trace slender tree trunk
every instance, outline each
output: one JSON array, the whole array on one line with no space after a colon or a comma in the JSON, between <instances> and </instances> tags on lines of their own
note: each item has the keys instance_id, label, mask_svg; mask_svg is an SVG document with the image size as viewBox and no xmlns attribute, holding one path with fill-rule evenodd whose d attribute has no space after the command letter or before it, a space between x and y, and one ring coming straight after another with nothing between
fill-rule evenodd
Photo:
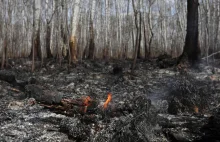
<instances>
[{"instance_id":1,"label":"slender tree trunk","mask_svg":"<svg viewBox=\"0 0 220 142\"><path fill-rule=\"evenodd\" d=\"M132 70L130 71L134 72L134 71L136 64L138 52L138 50L140 43L138 42L140 42L139 38L141 38L140 36L142 35L138 33L141 33L140 29L141 23L141 15L139 7L140 9L140 1L141 0L137 1L137 8L135 8L135 5L134 0L132 0L133 10L134 8L134 14L136 29L136 35L135 48L134 57L132 66ZM140 16L139 19L139 24L140 24L138 27L138 16Z\"/></svg>"},{"instance_id":2,"label":"slender tree trunk","mask_svg":"<svg viewBox=\"0 0 220 142\"><path fill-rule=\"evenodd\" d=\"M5 28L6 30L6 22L2 22L1 29L1 36L0 34L1 38L2 50L1 57L2 55L1 59L2 57L1 64L1 69L4 69L5 63L5 59L6 53L5 55L7 43L6 40L7 34ZM2 12L1 10L2 19L6 17L6 2L4 1L1 2L2 6Z\"/></svg>"},{"instance_id":3,"label":"slender tree trunk","mask_svg":"<svg viewBox=\"0 0 220 142\"><path fill-rule=\"evenodd\" d=\"M41 59L41 54L40 39L40 15L41 5L41 1L39 0L40 1L36 0L38 1L34 1L34 7L33 5L34 11L34 17L33 38L32 53L31 52L32 58L32 72L33 72L35 67L34 64L34 60L36 57Z\"/></svg>"},{"instance_id":4,"label":"slender tree trunk","mask_svg":"<svg viewBox=\"0 0 220 142\"><path fill-rule=\"evenodd\" d=\"M220 5L218 2L216 10L216 16L215 31L216 33L214 39L214 52L217 52L218 43L219 29L220 15Z\"/></svg>"},{"instance_id":5,"label":"slender tree trunk","mask_svg":"<svg viewBox=\"0 0 220 142\"><path fill-rule=\"evenodd\" d=\"M190 62L190 63L194 63L199 60L200 56L200 49L198 41L198 35L199 37L198 30L198 7L199 5L198 0L187 0L187 32L186 36L184 49L182 54L180 57L180 63L186 60Z\"/></svg>"},{"instance_id":6,"label":"slender tree trunk","mask_svg":"<svg viewBox=\"0 0 220 142\"><path fill-rule=\"evenodd\" d=\"M32 48L32 66L31 71L34 72L35 68L35 55L34 57L35 53L35 48ZM34 38L32 43L34 46L35 43Z\"/></svg>"},{"instance_id":7,"label":"slender tree trunk","mask_svg":"<svg viewBox=\"0 0 220 142\"><path fill-rule=\"evenodd\" d=\"M49 23L47 23L47 25L46 30L47 28L46 33L46 50L47 58L52 58L53 56L51 52L51 48L50 50L51 44L50 42L51 38L50 40L51 36L51 27Z\"/></svg>"},{"instance_id":8,"label":"slender tree trunk","mask_svg":"<svg viewBox=\"0 0 220 142\"><path fill-rule=\"evenodd\" d=\"M142 21L141 17L141 13L139 13L139 17L140 15L139 20L139 27L138 31L139 31L138 39L136 39L140 41L138 41L138 45L137 58L140 59L141 59L141 40L142 38L141 35L142 37L141 32L141 25Z\"/></svg>"},{"instance_id":9,"label":"slender tree trunk","mask_svg":"<svg viewBox=\"0 0 220 142\"><path fill-rule=\"evenodd\" d=\"M76 35L78 23L79 18L79 14L80 0L76 0L75 3L74 13L72 23L72 31L70 39L70 52L71 62L76 63L77 61L77 42L76 38L77 39Z\"/></svg>"},{"instance_id":10,"label":"slender tree trunk","mask_svg":"<svg viewBox=\"0 0 220 142\"><path fill-rule=\"evenodd\" d=\"M153 47L151 47L154 36L152 22L152 17L151 19L152 15L151 16L152 12L152 6L155 1L155 0L154 1L150 1L149 3L148 12L148 26L150 31L148 45L149 56L151 56L151 51L152 49L151 48Z\"/></svg>"},{"instance_id":11,"label":"slender tree trunk","mask_svg":"<svg viewBox=\"0 0 220 142\"><path fill-rule=\"evenodd\" d=\"M6 52L7 44L7 40L5 37L3 41L2 44L3 42L2 48L3 46L2 51L2 56L1 69L4 69L6 60Z\"/></svg>"},{"instance_id":12,"label":"slender tree trunk","mask_svg":"<svg viewBox=\"0 0 220 142\"><path fill-rule=\"evenodd\" d=\"M144 28L143 26L144 30L144 40L145 54L145 59L149 58L149 52L147 42L147 35L146 31L145 20L143 20L143 22Z\"/></svg>"},{"instance_id":13,"label":"slender tree trunk","mask_svg":"<svg viewBox=\"0 0 220 142\"><path fill-rule=\"evenodd\" d=\"M90 33L89 46L89 52L88 59L93 59L94 57L95 44L94 39L94 32L93 25L93 21L90 21Z\"/></svg>"},{"instance_id":14,"label":"slender tree trunk","mask_svg":"<svg viewBox=\"0 0 220 142\"><path fill-rule=\"evenodd\" d=\"M48 8L49 6L49 2L50 1L46 0L46 19L47 17L46 22L47 22L46 25L46 50L47 58L52 58L53 56L51 52L50 46L51 48L51 41L50 43L51 39L52 30L51 27L51 22L48 16L49 12Z\"/></svg>"},{"instance_id":15,"label":"slender tree trunk","mask_svg":"<svg viewBox=\"0 0 220 142\"><path fill-rule=\"evenodd\" d=\"M93 0L92 5L92 7L90 19L90 30L89 28L90 33L89 46L89 53L88 58L90 59L94 59L95 44L94 37L94 30L93 23L95 11L96 7L95 8L96 4L96 0Z\"/></svg>"},{"instance_id":16,"label":"slender tree trunk","mask_svg":"<svg viewBox=\"0 0 220 142\"><path fill-rule=\"evenodd\" d=\"M67 53L69 52L67 52L68 48L67 49L68 37L67 39L68 35L67 33L68 21L68 7L67 0L65 0L61 3L63 3L62 6L63 10L61 11L63 12L62 15L63 18L62 19L61 29L62 43L62 49L61 53L62 51L62 55L65 59L67 57Z\"/></svg>"},{"instance_id":17,"label":"slender tree trunk","mask_svg":"<svg viewBox=\"0 0 220 142\"><path fill-rule=\"evenodd\" d=\"M109 58L110 54L109 56L110 48L109 31L110 33L109 29L110 31L110 3L109 5L110 1L109 0L105 0L105 17L106 15L105 20L106 27L105 30L105 40L104 55L104 59L108 62Z\"/></svg>"},{"instance_id":18,"label":"slender tree trunk","mask_svg":"<svg viewBox=\"0 0 220 142\"><path fill-rule=\"evenodd\" d=\"M210 25L209 27L210 21L209 23L210 19L210 15L209 17L210 13L209 4L208 0L205 0L204 6L205 14L206 14L205 17L205 26L206 24L205 31L205 40L204 38L206 45L205 43L206 51L206 56L208 56L210 52L210 36L209 38L210 32ZM209 58L207 58L207 64L209 62Z\"/></svg>"},{"instance_id":19,"label":"slender tree trunk","mask_svg":"<svg viewBox=\"0 0 220 142\"><path fill-rule=\"evenodd\" d=\"M56 1L57 5L56 18L57 22L56 20L56 37L57 41L56 39L57 44L56 47L57 51L56 53L56 57L58 61L60 66L61 66L62 58L62 49L64 44L63 43L63 35L62 37L63 31L63 21L64 15L63 17L64 5L64 0L61 1L57 0ZM60 5L61 3L61 7Z\"/></svg>"}]
</instances>

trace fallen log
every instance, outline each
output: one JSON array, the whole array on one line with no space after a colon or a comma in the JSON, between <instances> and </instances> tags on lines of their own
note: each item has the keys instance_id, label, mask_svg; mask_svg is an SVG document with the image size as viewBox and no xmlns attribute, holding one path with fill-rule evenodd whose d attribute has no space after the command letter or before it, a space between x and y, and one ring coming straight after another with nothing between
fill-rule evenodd
<instances>
[{"instance_id":1,"label":"fallen log","mask_svg":"<svg viewBox=\"0 0 220 142\"><path fill-rule=\"evenodd\" d=\"M27 97L31 98L35 98L36 101L44 104L60 104L63 97L63 94L56 91L48 90L44 90L42 86L37 85L33 84L29 84L31 85L26 85L25 88L25 92Z\"/></svg>"}]
</instances>

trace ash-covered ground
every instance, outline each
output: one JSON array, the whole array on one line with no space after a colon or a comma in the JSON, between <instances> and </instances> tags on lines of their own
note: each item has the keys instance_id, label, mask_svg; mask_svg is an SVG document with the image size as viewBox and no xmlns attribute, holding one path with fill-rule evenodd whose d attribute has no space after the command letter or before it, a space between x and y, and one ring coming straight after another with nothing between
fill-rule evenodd
<instances>
[{"instance_id":1,"label":"ash-covered ground","mask_svg":"<svg viewBox=\"0 0 220 142\"><path fill-rule=\"evenodd\" d=\"M83 61L78 63L78 65L69 67L67 63L58 64L55 60L46 61L41 67L40 62L36 62L36 72L30 73L31 63L28 59L18 59L10 61L10 69L0 70L0 141L5 142L23 142L28 141L35 142L88 142L157 142L180 141L220 141L220 107L219 103L220 99L220 69L216 67L206 65L202 63L191 69L184 69L182 71L175 67L168 67L161 65L161 61L154 60L144 61L138 61L135 72L131 73L130 67L132 63L131 61L111 61L107 63L103 61ZM85 104L85 98L89 98L89 104ZM105 104L107 97L110 103ZM111 93L111 100L107 95Z\"/></svg>"}]
</instances>

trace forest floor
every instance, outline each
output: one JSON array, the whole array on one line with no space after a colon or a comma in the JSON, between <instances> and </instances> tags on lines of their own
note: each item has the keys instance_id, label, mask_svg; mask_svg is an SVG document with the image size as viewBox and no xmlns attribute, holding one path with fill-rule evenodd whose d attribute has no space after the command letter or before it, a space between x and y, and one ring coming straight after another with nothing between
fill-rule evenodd
<instances>
[{"instance_id":1,"label":"forest floor","mask_svg":"<svg viewBox=\"0 0 220 142\"><path fill-rule=\"evenodd\" d=\"M111 61L107 63L103 61L87 61L80 62L77 66L68 68L67 62L60 65L54 60L46 61L42 67L40 67L40 62L36 62L36 72L30 73L31 61L27 59L10 60L10 69L0 71L0 142L18 142L22 141L41 142L43 141L48 142L57 141L63 142L80 141L103 142L117 142L122 141L138 142L153 141L157 142L178 141L220 141L220 71L219 66L209 66L203 63L198 64L195 68L179 70L175 67L161 68L161 61L154 60L144 61L139 60L134 73L131 73L130 67L132 63L131 61ZM111 102L105 104L106 99Z\"/></svg>"}]
</instances>

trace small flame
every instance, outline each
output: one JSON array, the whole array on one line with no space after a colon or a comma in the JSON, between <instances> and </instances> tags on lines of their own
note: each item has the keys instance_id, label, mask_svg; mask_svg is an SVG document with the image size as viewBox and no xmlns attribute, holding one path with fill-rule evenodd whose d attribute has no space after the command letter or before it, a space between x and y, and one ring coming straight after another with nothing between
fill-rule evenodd
<instances>
[{"instance_id":1,"label":"small flame","mask_svg":"<svg viewBox=\"0 0 220 142\"><path fill-rule=\"evenodd\" d=\"M108 93L108 97L104 104L103 108L106 109L108 105L112 98L112 94L110 93Z\"/></svg>"},{"instance_id":2,"label":"small flame","mask_svg":"<svg viewBox=\"0 0 220 142\"><path fill-rule=\"evenodd\" d=\"M92 99L88 96L84 98L83 101L84 108L83 112L86 113L87 109L88 105L89 106Z\"/></svg>"}]
</instances>

